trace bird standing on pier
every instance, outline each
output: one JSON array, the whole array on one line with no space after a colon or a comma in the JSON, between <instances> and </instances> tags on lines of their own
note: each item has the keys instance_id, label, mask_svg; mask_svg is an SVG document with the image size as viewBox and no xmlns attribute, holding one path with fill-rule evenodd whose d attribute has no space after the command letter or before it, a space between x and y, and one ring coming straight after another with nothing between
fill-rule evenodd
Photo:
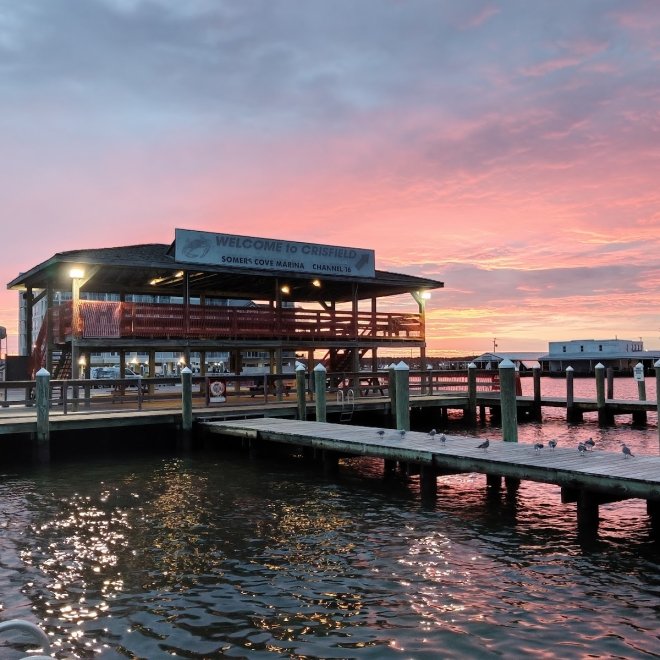
<instances>
[{"instance_id":1,"label":"bird standing on pier","mask_svg":"<svg viewBox=\"0 0 660 660\"><path fill-rule=\"evenodd\" d=\"M554 450L557 445L557 441L556 439L553 439L549 440L548 444L551 449Z\"/></svg>"},{"instance_id":2,"label":"bird standing on pier","mask_svg":"<svg viewBox=\"0 0 660 660\"><path fill-rule=\"evenodd\" d=\"M385 433L386 432L382 429L381 429L377 431L377 435L382 439Z\"/></svg>"},{"instance_id":3,"label":"bird standing on pier","mask_svg":"<svg viewBox=\"0 0 660 660\"><path fill-rule=\"evenodd\" d=\"M445 444L446 440L446 437L444 433L443 432L440 436L440 442L443 444Z\"/></svg>"},{"instance_id":4,"label":"bird standing on pier","mask_svg":"<svg viewBox=\"0 0 660 660\"><path fill-rule=\"evenodd\" d=\"M400 436L402 440L404 439L406 434L406 430L403 430L403 429L399 431Z\"/></svg>"},{"instance_id":5,"label":"bird standing on pier","mask_svg":"<svg viewBox=\"0 0 660 660\"><path fill-rule=\"evenodd\" d=\"M534 444L535 451L537 452L544 447L543 443L538 442Z\"/></svg>"},{"instance_id":6,"label":"bird standing on pier","mask_svg":"<svg viewBox=\"0 0 660 660\"><path fill-rule=\"evenodd\" d=\"M430 430L428 434L429 435L431 439L435 439L434 438L437 432L434 428Z\"/></svg>"},{"instance_id":7,"label":"bird standing on pier","mask_svg":"<svg viewBox=\"0 0 660 660\"><path fill-rule=\"evenodd\" d=\"M584 443L587 449L593 449L593 448L595 445L595 441L590 437Z\"/></svg>"},{"instance_id":8,"label":"bird standing on pier","mask_svg":"<svg viewBox=\"0 0 660 660\"><path fill-rule=\"evenodd\" d=\"M580 454L581 455L582 455L586 454L587 448L585 443L581 442L578 445L578 450Z\"/></svg>"},{"instance_id":9,"label":"bird standing on pier","mask_svg":"<svg viewBox=\"0 0 660 660\"><path fill-rule=\"evenodd\" d=\"M624 454L624 458L628 458L629 456L634 457L634 455L626 444L623 444L622 449L622 453Z\"/></svg>"},{"instance_id":10,"label":"bird standing on pier","mask_svg":"<svg viewBox=\"0 0 660 660\"><path fill-rule=\"evenodd\" d=\"M487 439L476 447L479 449L483 449L485 451L488 449L489 445L490 444L488 439Z\"/></svg>"}]
</instances>

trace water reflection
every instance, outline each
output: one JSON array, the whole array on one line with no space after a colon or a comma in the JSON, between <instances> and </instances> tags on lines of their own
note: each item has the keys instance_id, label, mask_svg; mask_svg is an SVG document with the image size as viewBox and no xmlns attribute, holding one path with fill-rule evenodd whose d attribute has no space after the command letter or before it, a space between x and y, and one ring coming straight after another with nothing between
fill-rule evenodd
<instances>
[{"instance_id":1,"label":"water reflection","mask_svg":"<svg viewBox=\"0 0 660 660\"><path fill-rule=\"evenodd\" d=\"M329 482L300 465L255 463L224 456L202 455L189 459L131 459L130 463L87 462L84 470L75 463L7 478L0 483L0 493L8 520L0 537L2 618L20 617L40 621L54 637L58 658L261 657L326 658L544 657L559 647L566 658L605 654L634 658L652 654L657 642L656 617L660 583L656 547L648 538L648 521L637 502L604 507L604 532L598 545L586 551L578 542L572 505L561 505L557 488L523 482L516 491L487 489L482 475L442 477L435 505L420 505L418 478L401 475L385 484L380 462L355 459L343 462L340 476ZM617 515L626 516L625 525L617 524Z\"/></svg>"}]
</instances>

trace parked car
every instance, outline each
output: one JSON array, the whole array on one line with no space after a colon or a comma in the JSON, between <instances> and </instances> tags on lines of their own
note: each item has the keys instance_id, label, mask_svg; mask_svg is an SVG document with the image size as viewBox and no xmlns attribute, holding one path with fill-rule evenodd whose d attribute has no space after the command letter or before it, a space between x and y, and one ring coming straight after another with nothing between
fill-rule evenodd
<instances>
[{"instance_id":1,"label":"parked car","mask_svg":"<svg viewBox=\"0 0 660 660\"><path fill-rule=\"evenodd\" d=\"M97 380L107 379L114 380L118 380L122 378L127 379L139 379L140 375L128 368L124 370L124 376L121 375L119 367L96 367L91 369L90 375L92 379ZM128 383L127 387L137 386L137 382L135 385ZM147 387L143 385L143 391L146 391ZM98 387L102 387L102 385L95 385Z\"/></svg>"}]
</instances>

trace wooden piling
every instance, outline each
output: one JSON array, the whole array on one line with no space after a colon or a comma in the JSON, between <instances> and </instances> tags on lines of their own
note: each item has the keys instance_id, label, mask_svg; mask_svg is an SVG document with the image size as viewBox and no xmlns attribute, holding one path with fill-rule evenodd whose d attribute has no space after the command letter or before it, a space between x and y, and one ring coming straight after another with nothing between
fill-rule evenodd
<instances>
[{"instance_id":1,"label":"wooden piling","mask_svg":"<svg viewBox=\"0 0 660 660\"><path fill-rule=\"evenodd\" d=\"M326 379L327 371L323 364L319 363L314 369L315 397L316 421L319 422L327 422L326 397Z\"/></svg>"},{"instance_id":2,"label":"wooden piling","mask_svg":"<svg viewBox=\"0 0 660 660\"><path fill-rule=\"evenodd\" d=\"M606 398L610 400L614 398L614 371L612 367L608 367L606 370L606 377L607 393Z\"/></svg>"},{"instance_id":3,"label":"wooden piling","mask_svg":"<svg viewBox=\"0 0 660 660\"><path fill-rule=\"evenodd\" d=\"M467 423L471 426L476 426L477 392L476 364L472 362L468 366L468 406L465 412L465 416Z\"/></svg>"},{"instance_id":4,"label":"wooden piling","mask_svg":"<svg viewBox=\"0 0 660 660\"><path fill-rule=\"evenodd\" d=\"M500 362L499 368L500 384L500 397L502 421L502 432L503 440L509 442L518 442L517 414L517 407L515 383L515 367L512 361L508 359L505 359Z\"/></svg>"},{"instance_id":5,"label":"wooden piling","mask_svg":"<svg viewBox=\"0 0 660 660\"><path fill-rule=\"evenodd\" d=\"M532 416L535 421L542 421L541 398L541 371L540 366L535 366L533 369L533 405Z\"/></svg>"},{"instance_id":6,"label":"wooden piling","mask_svg":"<svg viewBox=\"0 0 660 660\"><path fill-rule=\"evenodd\" d=\"M396 417L396 397L395 374L395 369L396 365L393 363L391 363L388 368L388 390L390 398L390 409L392 417Z\"/></svg>"},{"instance_id":7,"label":"wooden piling","mask_svg":"<svg viewBox=\"0 0 660 660\"><path fill-rule=\"evenodd\" d=\"M48 462L50 459L50 436L49 419L50 397L50 374L44 367L36 373L36 384L35 391L37 415L36 458L38 462Z\"/></svg>"},{"instance_id":8,"label":"wooden piling","mask_svg":"<svg viewBox=\"0 0 660 660\"><path fill-rule=\"evenodd\" d=\"M296 387L297 399L298 419L305 421L307 417L306 406L306 372L305 365L299 362L296 368Z\"/></svg>"},{"instance_id":9,"label":"wooden piling","mask_svg":"<svg viewBox=\"0 0 660 660\"><path fill-rule=\"evenodd\" d=\"M654 365L656 376L656 393L658 416L658 420L660 420L660 361L659 359ZM660 445L660 421L658 423L658 433L659 447Z\"/></svg>"},{"instance_id":10,"label":"wooden piling","mask_svg":"<svg viewBox=\"0 0 660 660\"><path fill-rule=\"evenodd\" d=\"M566 408L567 412L567 422L572 423L583 421L582 412L575 407L574 402L574 369L570 365L566 370L566 400L567 404Z\"/></svg>"},{"instance_id":11,"label":"wooden piling","mask_svg":"<svg viewBox=\"0 0 660 660\"><path fill-rule=\"evenodd\" d=\"M182 395L182 418L181 423L180 448L186 451L190 450L192 446L192 425L193 421L192 408L192 370L186 365L181 371Z\"/></svg>"},{"instance_id":12,"label":"wooden piling","mask_svg":"<svg viewBox=\"0 0 660 660\"><path fill-rule=\"evenodd\" d=\"M598 418L599 426L607 425L609 420L606 406L605 389L605 366L600 362L595 366L596 388L596 395Z\"/></svg>"},{"instance_id":13,"label":"wooden piling","mask_svg":"<svg viewBox=\"0 0 660 660\"><path fill-rule=\"evenodd\" d=\"M422 465L420 471L420 495L424 501L434 500L437 496L437 477L435 467L431 465Z\"/></svg>"},{"instance_id":14,"label":"wooden piling","mask_svg":"<svg viewBox=\"0 0 660 660\"><path fill-rule=\"evenodd\" d=\"M399 430L410 430L409 390L409 366L402 361L394 367L395 377L396 405L396 428Z\"/></svg>"}]
</instances>

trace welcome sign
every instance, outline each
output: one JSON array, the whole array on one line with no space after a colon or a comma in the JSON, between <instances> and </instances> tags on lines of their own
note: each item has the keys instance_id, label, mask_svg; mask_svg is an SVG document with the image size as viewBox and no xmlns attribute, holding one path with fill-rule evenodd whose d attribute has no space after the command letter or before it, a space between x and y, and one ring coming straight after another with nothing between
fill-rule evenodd
<instances>
[{"instance_id":1,"label":"welcome sign","mask_svg":"<svg viewBox=\"0 0 660 660\"><path fill-rule=\"evenodd\" d=\"M363 277L375 277L375 251L366 249L325 245L319 244L180 229L175 229L175 260L179 262L208 265L307 273L319 276L336 275L347 275Z\"/></svg>"}]
</instances>

